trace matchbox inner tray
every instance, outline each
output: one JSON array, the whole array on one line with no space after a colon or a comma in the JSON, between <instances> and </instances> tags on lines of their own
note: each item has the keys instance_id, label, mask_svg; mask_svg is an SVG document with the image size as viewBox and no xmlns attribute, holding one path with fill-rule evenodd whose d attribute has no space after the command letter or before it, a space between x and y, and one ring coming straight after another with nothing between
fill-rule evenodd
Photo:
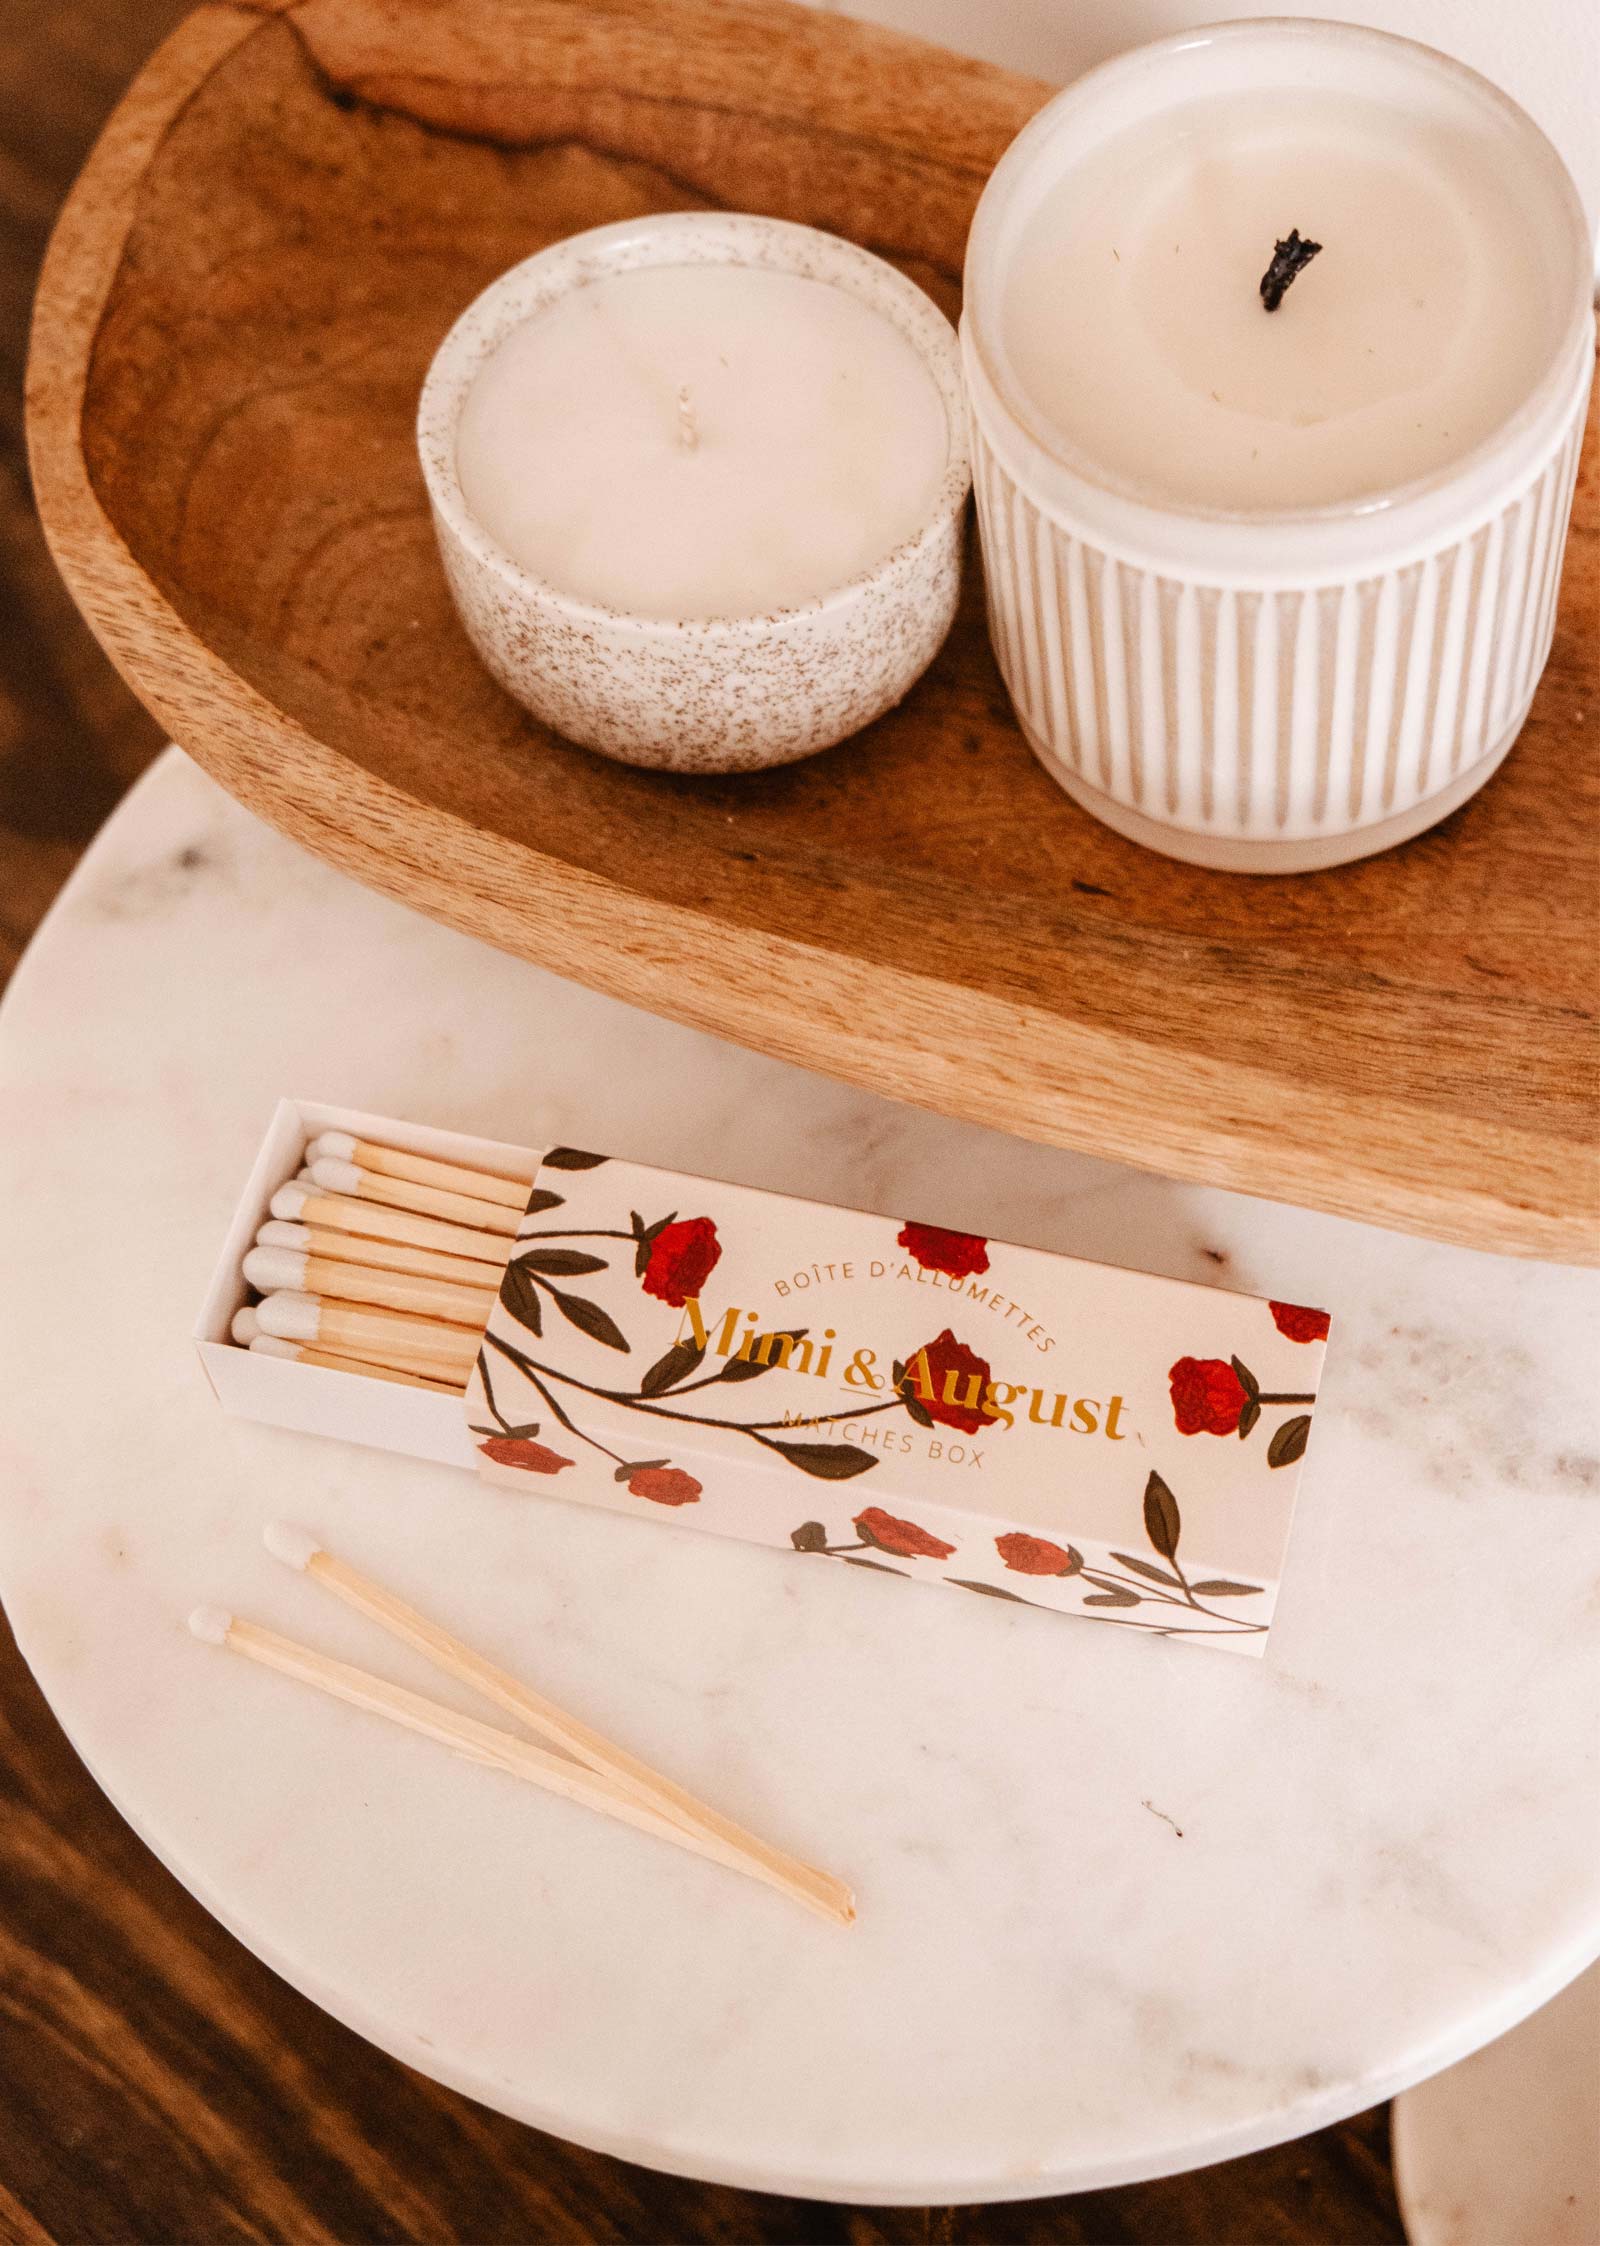
<instances>
[{"instance_id":1,"label":"matchbox inner tray","mask_svg":"<svg viewBox=\"0 0 1600 2246\"><path fill-rule=\"evenodd\" d=\"M1522 740L1487 789L1435 831L1375 860L1307 877L1253 880L1181 866L1125 843L1072 806L1035 763L1012 719L986 641L975 543L963 610L945 651L906 703L860 738L804 765L736 782L679 781L613 765L542 732L481 671L449 606L412 442L416 400L430 355L460 309L498 272L561 235L637 212L716 204L830 227L893 259L954 315L967 225L987 173L1047 88L835 16L764 0L623 0L599 10L555 0L302 0L283 8L202 8L159 50L112 119L61 218L40 291L29 380L36 491L65 578L123 674L193 756L255 811L361 879L490 942L655 1009L904 1099L1143 1166L1503 1251L1591 1261L1600 1250L1600 1173L1590 1157L1595 1043L1596 491L1592 426L1553 657Z\"/></svg>"}]
</instances>

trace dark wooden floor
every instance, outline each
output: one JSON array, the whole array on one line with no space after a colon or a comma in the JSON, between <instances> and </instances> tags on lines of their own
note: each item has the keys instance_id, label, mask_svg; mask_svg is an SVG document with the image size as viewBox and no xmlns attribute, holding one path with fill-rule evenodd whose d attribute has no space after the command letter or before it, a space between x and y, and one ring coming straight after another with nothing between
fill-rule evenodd
<instances>
[{"instance_id":1,"label":"dark wooden floor","mask_svg":"<svg viewBox=\"0 0 1600 2246\"><path fill-rule=\"evenodd\" d=\"M1290 2146L1186 2177L1084 2197L985 2209L851 2210L672 2181L577 2150L483 2111L384 2058L302 2000L220 1930L135 1840L76 1762L0 1623L0 2246L206 2246L461 2241L468 2246L587 2246L588 2241L699 2242L699 2246L1002 2246L1115 2246L1389 2246L1401 2240L1382 2110ZM0 16L0 928L1 981L83 847L160 744L159 733L102 660L59 585L31 515L19 420L28 299L52 217L99 123L146 52L183 10L180 0L5 0Z\"/></svg>"}]
</instances>

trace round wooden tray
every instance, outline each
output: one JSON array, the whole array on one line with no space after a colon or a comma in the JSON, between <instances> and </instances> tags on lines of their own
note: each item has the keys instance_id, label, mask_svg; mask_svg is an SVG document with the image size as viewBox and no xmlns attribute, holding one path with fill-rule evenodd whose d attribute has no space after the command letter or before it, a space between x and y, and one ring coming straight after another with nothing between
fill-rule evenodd
<instances>
[{"instance_id":1,"label":"round wooden tray","mask_svg":"<svg viewBox=\"0 0 1600 2246\"><path fill-rule=\"evenodd\" d=\"M1523 739L1491 786L1438 830L1375 861L1314 876L1262 881L1192 870L1127 845L1071 806L1033 761L1012 720L986 643L976 554L964 610L945 652L907 703L861 738L808 764L752 780L679 782L610 765L540 731L480 670L451 612L426 513L411 428L426 362L454 315L497 271L560 235L638 212L715 203L829 226L888 255L954 313L967 223L988 170L1047 89L892 35L772 0L455 0L267 0L199 9L157 54L116 112L60 219L38 300L28 393L37 497L61 568L112 659L181 743L250 807L355 875L456 926L652 1008L915 1102L1142 1165L1500 1250L1592 1261L1600 1251L1600 1175L1592 1158L1596 1051L1597 482L1590 442L1554 655Z\"/></svg>"}]
</instances>

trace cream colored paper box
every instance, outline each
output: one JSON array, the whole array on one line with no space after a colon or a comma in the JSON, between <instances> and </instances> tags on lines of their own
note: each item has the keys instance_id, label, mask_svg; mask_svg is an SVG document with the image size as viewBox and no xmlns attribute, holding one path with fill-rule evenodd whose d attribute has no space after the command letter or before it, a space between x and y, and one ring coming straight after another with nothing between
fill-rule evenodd
<instances>
[{"instance_id":1,"label":"cream colored paper box","mask_svg":"<svg viewBox=\"0 0 1600 2246\"><path fill-rule=\"evenodd\" d=\"M507 1492L561 1496L784 1549L807 1563L863 1566L1142 1631L1261 1654L1275 1602L1329 1325L1322 1312L1051 1255L895 1216L865 1215L563 1148L532 1152L286 1102L232 1229L202 1323L202 1351L224 1404L266 1418L465 1463ZM276 1184L292 1173L306 1138L327 1127L514 1175L537 1174L462 1412L457 1400L258 1357L225 1345L239 1259ZM258 1369L275 1376L271 1392L253 1393Z\"/></svg>"}]
</instances>

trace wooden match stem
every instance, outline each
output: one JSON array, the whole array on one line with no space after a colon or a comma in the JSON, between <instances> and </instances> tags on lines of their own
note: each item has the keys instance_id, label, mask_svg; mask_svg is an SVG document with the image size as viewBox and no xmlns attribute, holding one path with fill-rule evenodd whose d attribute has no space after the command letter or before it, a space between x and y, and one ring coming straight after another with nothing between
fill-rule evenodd
<instances>
[{"instance_id":1,"label":"wooden match stem","mask_svg":"<svg viewBox=\"0 0 1600 2246\"><path fill-rule=\"evenodd\" d=\"M435 1379L417 1372L295 1343L285 1343L284 1348L292 1353L295 1362L362 1376L390 1383L411 1385L438 1393L459 1396L465 1387L464 1381Z\"/></svg>"},{"instance_id":2,"label":"wooden match stem","mask_svg":"<svg viewBox=\"0 0 1600 2246\"><path fill-rule=\"evenodd\" d=\"M225 1640L226 1648L363 1710L383 1716L474 1761L495 1768L721 1864L779 1887L821 1914L837 1921L854 1913L825 1905L816 1895L770 1873L758 1859L718 1841L708 1833L671 1822L610 1779L354 1667L314 1651L261 1626L231 1618Z\"/></svg>"},{"instance_id":3,"label":"wooden match stem","mask_svg":"<svg viewBox=\"0 0 1600 2246\"><path fill-rule=\"evenodd\" d=\"M512 1179L358 1140L351 1159L359 1166L371 1172L488 1201L514 1210L519 1219L525 1213L533 1182Z\"/></svg>"},{"instance_id":4,"label":"wooden match stem","mask_svg":"<svg viewBox=\"0 0 1600 2246\"><path fill-rule=\"evenodd\" d=\"M324 1549L313 1553L306 1570L348 1604L421 1653L436 1666L512 1714L682 1830L712 1837L724 1847L761 1868L757 1876L800 1895L827 1916L848 1920L855 1915L850 1894L842 1882L779 1851L748 1832L502 1670L396 1596Z\"/></svg>"},{"instance_id":5,"label":"wooden match stem","mask_svg":"<svg viewBox=\"0 0 1600 2246\"><path fill-rule=\"evenodd\" d=\"M464 1194L358 1169L352 1193L360 1204L370 1202L468 1226L509 1238L514 1237L524 1209L510 1210Z\"/></svg>"},{"instance_id":6,"label":"wooden match stem","mask_svg":"<svg viewBox=\"0 0 1600 2246\"><path fill-rule=\"evenodd\" d=\"M308 1255L350 1264L454 1282L463 1286L484 1288L497 1295L503 1275L503 1257L499 1263L388 1241L376 1241L328 1229L299 1225L304 1237L299 1244Z\"/></svg>"},{"instance_id":7,"label":"wooden match stem","mask_svg":"<svg viewBox=\"0 0 1600 2246\"><path fill-rule=\"evenodd\" d=\"M438 1378L438 1368L458 1369L464 1382L475 1360L478 1343L465 1329L379 1309L364 1309L309 1296L299 1297L314 1304L317 1322L313 1333L286 1332L283 1337L342 1353L388 1362ZM269 1294L257 1308L263 1331L279 1331L272 1307L283 1298Z\"/></svg>"},{"instance_id":8,"label":"wooden match stem","mask_svg":"<svg viewBox=\"0 0 1600 2246\"><path fill-rule=\"evenodd\" d=\"M296 1221L344 1233L428 1248L494 1263L503 1269L515 1242L497 1233L387 1208L371 1202L312 1189Z\"/></svg>"},{"instance_id":9,"label":"wooden match stem","mask_svg":"<svg viewBox=\"0 0 1600 2246\"><path fill-rule=\"evenodd\" d=\"M468 1329L474 1338L481 1336L495 1303L497 1290L468 1287L307 1254L301 1285L304 1291L323 1298L382 1307L427 1319L437 1319Z\"/></svg>"}]
</instances>

